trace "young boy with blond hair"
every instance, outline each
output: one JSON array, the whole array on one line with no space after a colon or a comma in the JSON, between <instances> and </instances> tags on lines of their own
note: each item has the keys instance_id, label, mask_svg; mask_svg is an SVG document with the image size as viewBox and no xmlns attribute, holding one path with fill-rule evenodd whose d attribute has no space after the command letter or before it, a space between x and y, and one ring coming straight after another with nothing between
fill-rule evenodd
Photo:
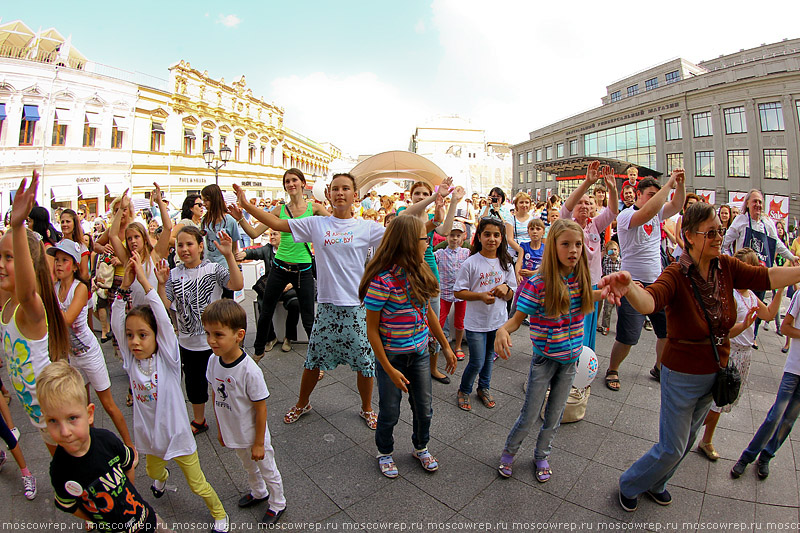
<instances>
[{"instance_id":1,"label":"young boy with blond hair","mask_svg":"<svg viewBox=\"0 0 800 533\"><path fill-rule=\"evenodd\" d=\"M220 444L235 451L248 475L250 493L240 498L238 506L244 508L268 499L269 506L261 521L262 524L273 525L279 520L286 507L282 479L276 464L267 423L266 399L269 395L263 374L256 362L242 350L241 346L246 333L247 319L245 310L233 300L221 299L212 303L203 311L202 320L206 333L207 341L213 352L208 362L206 377L211 386Z\"/></svg>"},{"instance_id":2,"label":"young boy with blond hair","mask_svg":"<svg viewBox=\"0 0 800 533\"><path fill-rule=\"evenodd\" d=\"M134 451L110 431L93 427L95 405L88 402L85 384L79 372L64 361L49 364L37 378L37 392L48 434L58 444L50 465L50 475L55 494L55 504L58 509L95 524L99 530L126 532L152 531L169 532L148 502L143 499L134 486Z\"/></svg>"}]
</instances>

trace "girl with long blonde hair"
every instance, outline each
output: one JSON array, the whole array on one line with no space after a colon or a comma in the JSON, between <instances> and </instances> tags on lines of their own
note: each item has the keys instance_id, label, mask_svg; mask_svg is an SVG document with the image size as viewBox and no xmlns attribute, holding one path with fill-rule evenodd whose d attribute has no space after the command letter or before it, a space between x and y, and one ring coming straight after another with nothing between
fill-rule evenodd
<instances>
[{"instance_id":1,"label":"girl with long blonde hair","mask_svg":"<svg viewBox=\"0 0 800 533\"><path fill-rule=\"evenodd\" d=\"M584 247L584 230L572 220L558 219L551 227L541 266L524 286L517 301L517 310L513 317L497 331L494 348L501 358L507 359L510 355L511 340L510 334L517 330L525 318L530 316L530 332L533 345L533 353L524 403L521 412L508 437L500 459L499 473L504 477L511 477L514 458L545 401L546 393L550 389L544 413L544 420L538 436L534 453L536 480L542 483L548 481L553 474L548 462L554 437L562 416L576 372L577 362L583 349L584 316L594 310L594 302L600 299L600 291L593 291L589 267Z\"/></svg>"}]
</instances>

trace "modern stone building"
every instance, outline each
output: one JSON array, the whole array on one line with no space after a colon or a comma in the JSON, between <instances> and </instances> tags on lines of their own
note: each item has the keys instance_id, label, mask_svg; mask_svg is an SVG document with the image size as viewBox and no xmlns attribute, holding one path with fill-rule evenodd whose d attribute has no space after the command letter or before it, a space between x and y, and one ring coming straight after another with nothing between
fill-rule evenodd
<instances>
[{"instance_id":1,"label":"modern stone building","mask_svg":"<svg viewBox=\"0 0 800 533\"><path fill-rule=\"evenodd\" d=\"M800 212L800 39L793 39L731 54L697 64L681 59L676 59L627 77L608 86L601 106L531 132L529 140L513 146L513 191L523 190L542 200L551 193L568 195L582 179L581 172L563 170L596 156L617 159L667 174L675 167L685 167L687 175L687 190L696 192L715 204L739 202L750 188L760 189L766 196L766 209L776 219L790 215L790 224Z\"/></svg>"}]
</instances>

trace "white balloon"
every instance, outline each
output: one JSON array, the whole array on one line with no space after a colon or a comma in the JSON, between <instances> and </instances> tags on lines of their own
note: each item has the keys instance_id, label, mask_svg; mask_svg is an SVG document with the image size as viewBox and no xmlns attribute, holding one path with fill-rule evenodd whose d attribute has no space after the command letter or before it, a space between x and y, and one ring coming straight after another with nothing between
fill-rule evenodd
<instances>
[{"instance_id":1,"label":"white balloon","mask_svg":"<svg viewBox=\"0 0 800 533\"><path fill-rule=\"evenodd\" d=\"M598 360L596 354L591 348L584 346L577 364L577 369L573 384L573 387L580 389L584 388L590 385L597 375L598 367Z\"/></svg>"},{"instance_id":2,"label":"white balloon","mask_svg":"<svg viewBox=\"0 0 800 533\"><path fill-rule=\"evenodd\" d=\"M316 200L322 202L326 200L325 193L326 188L327 184L320 179L318 179L314 184L312 188L312 193Z\"/></svg>"}]
</instances>

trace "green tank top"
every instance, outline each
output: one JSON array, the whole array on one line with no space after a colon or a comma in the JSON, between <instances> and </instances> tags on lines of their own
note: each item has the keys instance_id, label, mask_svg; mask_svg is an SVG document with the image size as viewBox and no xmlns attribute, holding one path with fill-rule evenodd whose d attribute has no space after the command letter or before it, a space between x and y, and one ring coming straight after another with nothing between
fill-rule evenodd
<instances>
[{"instance_id":1,"label":"green tank top","mask_svg":"<svg viewBox=\"0 0 800 533\"><path fill-rule=\"evenodd\" d=\"M311 257L305 243L299 243L295 242L291 233L281 232L281 240L275 258L288 263L311 263ZM294 216L295 219L300 219L312 216L313 212L313 204L309 201L305 212L298 216ZM291 219L286 210L286 204L281 204L280 218L286 220Z\"/></svg>"}]
</instances>

